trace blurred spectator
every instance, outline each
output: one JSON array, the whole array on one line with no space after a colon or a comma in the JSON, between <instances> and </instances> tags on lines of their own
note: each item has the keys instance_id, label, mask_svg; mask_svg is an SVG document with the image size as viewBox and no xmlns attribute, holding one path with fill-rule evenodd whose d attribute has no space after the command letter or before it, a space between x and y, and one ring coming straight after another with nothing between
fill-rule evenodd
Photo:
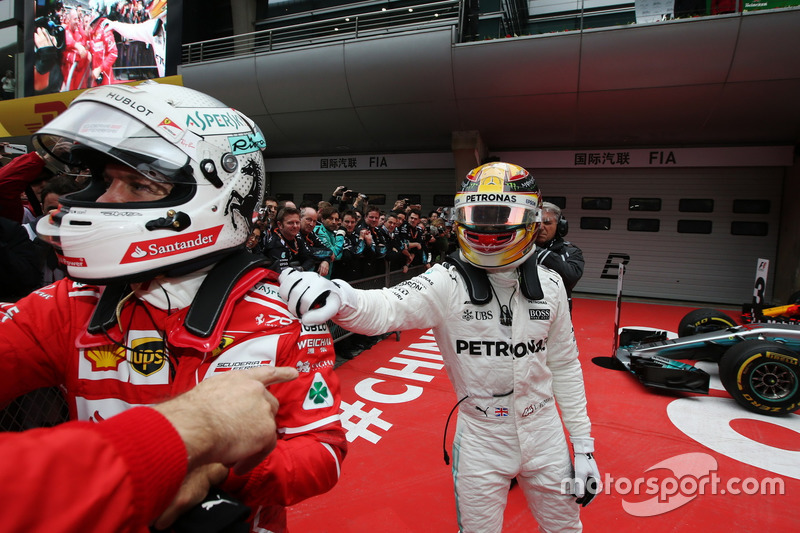
<instances>
[{"instance_id":1,"label":"blurred spectator","mask_svg":"<svg viewBox=\"0 0 800 533\"><path fill-rule=\"evenodd\" d=\"M63 26L58 26L53 29L59 33L53 36L46 28L40 26L35 29L33 38L34 42L34 79L33 83L35 95L59 92L63 82L63 77L60 66L62 53L64 45Z\"/></svg>"},{"instance_id":2,"label":"blurred spectator","mask_svg":"<svg viewBox=\"0 0 800 533\"><path fill-rule=\"evenodd\" d=\"M343 185L339 185L334 191L328 202L337 208L341 212L351 209L362 213L367 204L367 196L362 193L357 193L347 188Z\"/></svg>"},{"instance_id":3,"label":"blurred spectator","mask_svg":"<svg viewBox=\"0 0 800 533\"><path fill-rule=\"evenodd\" d=\"M21 196L25 193L28 201L31 215L27 218L31 219L42 214L35 188L25 191L34 184L40 192L44 181L52 176L52 171L45 169L45 161L34 151L15 158L8 164L0 168L0 216L22 223L25 219L25 207Z\"/></svg>"},{"instance_id":4,"label":"blurred spectator","mask_svg":"<svg viewBox=\"0 0 800 533\"><path fill-rule=\"evenodd\" d=\"M386 266L384 260L387 250L387 245L384 237L382 233L378 231L378 225L381 213L380 209L375 206L369 206L366 211L363 220L358 223L356 232L360 233L360 229L367 229L370 233L373 245L373 254L369 257L365 258L364 271L365 277L369 277L384 274Z\"/></svg>"},{"instance_id":5,"label":"blurred spectator","mask_svg":"<svg viewBox=\"0 0 800 533\"><path fill-rule=\"evenodd\" d=\"M400 212L405 212L406 208L408 207L410 202L408 198L398 199L394 204L391 210L395 212L395 213Z\"/></svg>"},{"instance_id":6,"label":"blurred spectator","mask_svg":"<svg viewBox=\"0 0 800 533\"><path fill-rule=\"evenodd\" d=\"M115 39L112 31L108 26L107 19L103 17L97 17L91 24L90 30L91 70L90 86L94 86L109 85L115 83L113 71L113 66L116 60L118 53Z\"/></svg>"},{"instance_id":7,"label":"blurred spectator","mask_svg":"<svg viewBox=\"0 0 800 533\"><path fill-rule=\"evenodd\" d=\"M549 202L542 202L542 217L541 228L536 238L537 252L537 262L557 272L563 278L571 310L572 300L571 295L573 289L582 276L584 269L584 260L581 249L564 239L568 231L568 225L559 206Z\"/></svg>"},{"instance_id":8,"label":"blurred spectator","mask_svg":"<svg viewBox=\"0 0 800 533\"><path fill-rule=\"evenodd\" d=\"M31 239L37 247L40 256L39 260L41 275L40 286L46 286L56 281L66 277L66 268L58 259L53 247L39 239L34 231L35 221L23 225ZM43 216L49 215L50 211L58 209L60 197L80 189L74 178L65 174L60 174L47 181L40 193L40 197Z\"/></svg>"},{"instance_id":9,"label":"blurred spectator","mask_svg":"<svg viewBox=\"0 0 800 533\"><path fill-rule=\"evenodd\" d=\"M356 280L364 277L364 266L368 258L374 254L372 235L368 228L362 228L356 232L357 218L354 210L347 210L342 215L342 226L345 232L341 260L334 262L334 277L348 281Z\"/></svg>"},{"instance_id":10,"label":"blurred spectator","mask_svg":"<svg viewBox=\"0 0 800 533\"><path fill-rule=\"evenodd\" d=\"M430 260L428 256L428 247L425 228L420 222L420 211L416 209L411 209L408 215L408 221L400 229L400 238L404 244L402 252L405 257L405 265L404 272L407 271L409 266L415 266L424 264L430 267Z\"/></svg>"},{"instance_id":11,"label":"blurred spectator","mask_svg":"<svg viewBox=\"0 0 800 533\"><path fill-rule=\"evenodd\" d=\"M347 188L343 185L339 185L333 192L329 200L329 202L333 205L340 203L342 199L342 195Z\"/></svg>"},{"instance_id":12,"label":"blurred spectator","mask_svg":"<svg viewBox=\"0 0 800 533\"><path fill-rule=\"evenodd\" d=\"M272 260L271 269L279 272L291 265L295 268L310 271L314 269L315 261L303 239L299 237L300 219L300 211L292 207L285 207L278 212L276 220L276 227L262 238L262 247L258 250Z\"/></svg>"},{"instance_id":13,"label":"blurred spectator","mask_svg":"<svg viewBox=\"0 0 800 533\"><path fill-rule=\"evenodd\" d=\"M64 84L62 90L68 91L87 88L91 55L88 49L88 36L83 28L83 20L77 9L71 7L66 14L65 39L65 45L61 67Z\"/></svg>"},{"instance_id":14,"label":"blurred spectator","mask_svg":"<svg viewBox=\"0 0 800 533\"><path fill-rule=\"evenodd\" d=\"M263 248L261 245L263 239L274 227L278 203L276 199L272 197L265 197L262 208L259 210L258 217L251 232L245 244L246 249L256 252L261 252Z\"/></svg>"},{"instance_id":15,"label":"blurred spectator","mask_svg":"<svg viewBox=\"0 0 800 533\"><path fill-rule=\"evenodd\" d=\"M125 39L135 41L137 45L134 49L139 50L143 44L148 45L152 52L158 77L165 77L166 39L166 21L167 23L166 11L163 11L158 17L133 24L129 24L121 22L109 21L108 25L110 29L116 32Z\"/></svg>"},{"instance_id":16,"label":"blurred spectator","mask_svg":"<svg viewBox=\"0 0 800 533\"><path fill-rule=\"evenodd\" d=\"M16 84L16 80L14 74L12 70L7 70L4 75L0 81L2 88L2 96L3 100L7 100L15 98Z\"/></svg>"},{"instance_id":17,"label":"blurred spectator","mask_svg":"<svg viewBox=\"0 0 800 533\"><path fill-rule=\"evenodd\" d=\"M267 225L266 229L270 229L274 228L275 223L275 219L277 215L278 206L278 202L276 198L271 196L267 196L264 200L264 209L265 207Z\"/></svg>"},{"instance_id":18,"label":"blurred spectator","mask_svg":"<svg viewBox=\"0 0 800 533\"><path fill-rule=\"evenodd\" d=\"M408 264L405 254L405 243L403 242L397 229L397 218L395 213L391 212L386 215L386 219L383 225L379 229L386 243L386 259L390 271L402 269L406 273L408 269Z\"/></svg>"},{"instance_id":19,"label":"blurred spectator","mask_svg":"<svg viewBox=\"0 0 800 533\"><path fill-rule=\"evenodd\" d=\"M340 229L341 219L340 212L334 207L329 205L319 210L319 217L322 223L316 225L313 230L319 240L323 246L331 250L331 258L330 265L332 265L338 260L342 259L342 251L344 243L345 230ZM325 277L331 278L332 269L330 267Z\"/></svg>"},{"instance_id":20,"label":"blurred spectator","mask_svg":"<svg viewBox=\"0 0 800 533\"><path fill-rule=\"evenodd\" d=\"M45 182L39 194L39 198L41 203L42 215L47 214L52 210L57 209L59 205L59 198L64 195L79 190L80 186L78 185L73 177L65 174L58 174Z\"/></svg>"},{"instance_id":21,"label":"blurred spectator","mask_svg":"<svg viewBox=\"0 0 800 533\"><path fill-rule=\"evenodd\" d=\"M13 302L25 296L41 285L41 264L39 251L30 238L27 232L19 222L0 217L0 301Z\"/></svg>"},{"instance_id":22,"label":"blurred spectator","mask_svg":"<svg viewBox=\"0 0 800 533\"><path fill-rule=\"evenodd\" d=\"M430 225L429 230L433 243L430 248L430 263L442 263L446 257L448 253L449 244L446 232L446 224L442 218L434 217Z\"/></svg>"},{"instance_id":23,"label":"blurred spectator","mask_svg":"<svg viewBox=\"0 0 800 533\"><path fill-rule=\"evenodd\" d=\"M300 239L304 241L314 258L315 264L314 270L323 276L328 276L333 259L333 252L326 246L321 241L318 236L314 233L314 229L317 224L318 215L316 209L312 207L303 207L300 211Z\"/></svg>"},{"instance_id":24,"label":"blurred spectator","mask_svg":"<svg viewBox=\"0 0 800 533\"><path fill-rule=\"evenodd\" d=\"M431 223L435 220L438 219L442 219L443 217L443 209L442 207L438 207L437 209L430 212L428 218Z\"/></svg>"}]
</instances>

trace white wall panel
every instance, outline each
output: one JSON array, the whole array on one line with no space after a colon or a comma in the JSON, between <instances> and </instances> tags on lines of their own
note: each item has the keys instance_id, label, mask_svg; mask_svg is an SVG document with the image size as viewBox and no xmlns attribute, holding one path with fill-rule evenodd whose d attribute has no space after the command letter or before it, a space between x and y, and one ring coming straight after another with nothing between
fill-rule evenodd
<instances>
[{"instance_id":1,"label":"white wall panel","mask_svg":"<svg viewBox=\"0 0 800 533\"><path fill-rule=\"evenodd\" d=\"M617 171L541 170L535 174L545 196L563 196L567 199L564 214L569 222L568 238L583 250L587 269L574 291L615 295L617 279L601 277L610 255L618 254L630 257L625 278L625 295L739 305L751 299L757 259L766 258L774 264L778 240L780 199L783 177L782 168L711 168L707 169L636 169ZM731 235L731 224L734 220L767 222L769 233L762 237ZM762 215L733 213L733 199L770 200L770 212ZM714 211L710 213L679 212L679 199L714 199ZM711 220L713 229L711 234L677 233L678 220ZM657 233L627 231L628 218L658 219L661 226ZM629 211L629 198L661 198L661 211ZM581 209L581 198L593 196L612 198L612 209L607 211ZM581 230L581 217L610 217L610 231ZM767 286L767 294L771 297L772 281Z\"/></svg>"}]
</instances>

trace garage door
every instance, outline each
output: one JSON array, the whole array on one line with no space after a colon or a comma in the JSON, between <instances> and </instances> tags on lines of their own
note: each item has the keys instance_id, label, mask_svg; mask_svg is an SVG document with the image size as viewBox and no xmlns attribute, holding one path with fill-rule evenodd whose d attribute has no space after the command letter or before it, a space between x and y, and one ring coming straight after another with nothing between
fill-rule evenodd
<instances>
[{"instance_id":1,"label":"garage door","mask_svg":"<svg viewBox=\"0 0 800 533\"><path fill-rule=\"evenodd\" d=\"M617 264L626 263L625 295L643 297L738 305L751 300L757 260L764 257L775 264L779 225L779 214L783 175L782 168L717 168L683 169L570 170L538 170L535 174L545 197L564 207L564 214L570 224L568 238L582 249L586 260L585 274L574 291L615 295ZM766 301L772 300L772 281L767 284Z\"/></svg>"}]
</instances>

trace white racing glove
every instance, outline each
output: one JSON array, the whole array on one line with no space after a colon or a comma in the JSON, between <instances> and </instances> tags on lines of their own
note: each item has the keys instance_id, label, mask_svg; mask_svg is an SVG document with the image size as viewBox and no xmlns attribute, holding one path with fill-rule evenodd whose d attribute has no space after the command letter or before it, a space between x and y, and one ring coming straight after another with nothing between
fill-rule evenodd
<instances>
[{"instance_id":1,"label":"white racing glove","mask_svg":"<svg viewBox=\"0 0 800 533\"><path fill-rule=\"evenodd\" d=\"M279 278L280 285L279 294L288 304L289 310L306 325L315 325L322 324L335 317L342 311L355 309L357 304L357 296L354 289L346 282L342 280L331 281L314 272L302 272L290 268L282 271Z\"/></svg>"},{"instance_id":2,"label":"white racing glove","mask_svg":"<svg viewBox=\"0 0 800 533\"><path fill-rule=\"evenodd\" d=\"M584 507L588 505L596 495L600 493L602 488L599 470L596 462L593 457L594 447L594 439L590 437L569 437L573 445L574 459L574 471L573 488L577 503Z\"/></svg>"}]
</instances>

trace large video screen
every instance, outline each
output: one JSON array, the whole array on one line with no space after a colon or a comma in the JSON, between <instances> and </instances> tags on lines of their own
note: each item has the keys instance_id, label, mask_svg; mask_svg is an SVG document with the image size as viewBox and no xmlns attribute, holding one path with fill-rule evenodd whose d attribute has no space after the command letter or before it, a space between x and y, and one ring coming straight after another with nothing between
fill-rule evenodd
<instances>
[{"instance_id":1,"label":"large video screen","mask_svg":"<svg viewBox=\"0 0 800 533\"><path fill-rule=\"evenodd\" d=\"M167 0L35 0L33 13L25 13L32 24L26 24L26 71L25 95L29 96L84 89L97 86L163 77L174 73L176 66L171 64L167 35ZM169 0L170 7L180 10L180 0Z\"/></svg>"}]
</instances>

